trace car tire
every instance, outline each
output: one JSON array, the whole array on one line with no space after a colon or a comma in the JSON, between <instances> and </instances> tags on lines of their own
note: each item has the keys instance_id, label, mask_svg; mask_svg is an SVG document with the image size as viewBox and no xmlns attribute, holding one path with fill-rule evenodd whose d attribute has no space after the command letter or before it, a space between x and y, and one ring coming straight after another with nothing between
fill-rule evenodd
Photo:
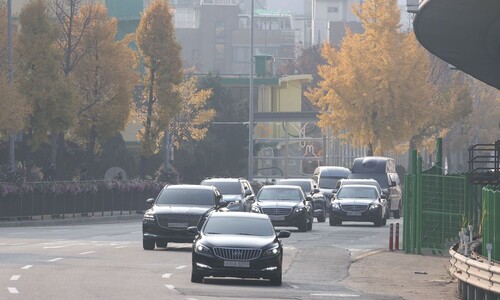
<instances>
[{"instance_id":1,"label":"car tire","mask_svg":"<svg viewBox=\"0 0 500 300\"><path fill-rule=\"evenodd\" d=\"M143 239L143 249L146 250L154 250L155 246L155 241L153 240Z\"/></svg>"},{"instance_id":2,"label":"car tire","mask_svg":"<svg viewBox=\"0 0 500 300\"><path fill-rule=\"evenodd\" d=\"M203 281L204 276L198 274L194 271L192 271L191 276L191 282L196 283L202 283Z\"/></svg>"},{"instance_id":3,"label":"car tire","mask_svg":"<svg viewBox=\"0 0 500 300\"><path fill-rule=\"evenodd\" d=\"M282 284L282 274L280 271L280 273L270 278L270 283L275 286L281 286Z\"/></svg>"},{"instance_id":4,"label":"car tire","mask_svg":"<svg viewBox=\"0 0 500 300\"><path fill-rule=\"evenodd\" d=\"M301 220L299 227L298 225L298 230L301 232L306 232L308 228L308 219L306 215L302 221Z\"/></svg>"},{"instance_id":5,"label":"car tire","mask_svg":"<svg viewBox=\"0 0 500 300\"><path fill-rule=\"evenodd\" d=\"M337 220L335 219L331 216L330 215L329 222L330 226L341 226L342 224L342 220Z\"/></svg>"},{"instance_id":6,"label":"car tire","mask_svg":"<svg viewBox=\"0 0 500 300\"><path fill-rule=\"evenodd\" d=\"M161 248L166 248L168 244L168 242L158 241L156 241L156 247Z\"/></svg>"}]
</instances>

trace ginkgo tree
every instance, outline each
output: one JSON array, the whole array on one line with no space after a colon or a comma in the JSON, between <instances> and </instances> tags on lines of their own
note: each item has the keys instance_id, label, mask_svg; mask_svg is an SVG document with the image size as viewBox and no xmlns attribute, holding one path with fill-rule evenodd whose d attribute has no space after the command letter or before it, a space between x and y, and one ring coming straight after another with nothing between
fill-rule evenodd
<instances>
[{"instance_id":1,"label":"ginkgo tree","mask_svg":"<svg viewBox=\"0 0 500 300\"><path fill-rule=\"evenodd\" d=\"M85 165L86 171L91 175L96 150L99 143L123 130L129 118L130 111L132 106L133 90L138 78L136 74L136 58L133 51L128 45L131 41L131 36L119 41L115 40L118 28L117 20L108 16L106 7L102 4L98 4L91 6L82 6L79 12L83 15L91 14L87 10L92 10L93 12L86 31L79 44L79 53L86 53L74 70L75 83L78 93L77 125L74 130L79 137L85 142L87 155Z\"/></svg>"},{"instance_id":2,"label":"ginkgo tree","mask_svg":"<svg viewBox=\"0 0 500 300\"><path fill-rule=\"evenodd\" d=\"M178 92L173 86L181 83L183 78L181 55L181 48L175 38L172 16L168 2L156 0L145 9L136 32L136 40L140 55L141 61L144 65L143 85L144 87L141 107L138 115L142 119L144 128L138 133L142 143L141 169L144 176L144 166L147 159L160 150L163 134L175 116L181 110L181 103Z\"/></svg>"},{"instance_id":3,"label":"ginkgo tree","mask_svg":"<svg viewBox=\"0 0 500 300\"><path fill-rule=\"evenodd\" d=\"M319 74L322 79L317 86L310 89L305 95L320 108L319 126L332 128L332 132L355 146L367 146L375 154L381 154L401 143L410 140L415 133L415 129L421 127L424 121L426 112L430 109L428 105L434 88L428 81L429 55L418 43L412 33L405 33L400 30L400 12L396 0L368 0L354 7L353 11L360 19L365 30L363 34L352 34L348 30L339 50L327 44L323 46L322 53L328 64L319 66Z\"/></svg>"}]
</instances>

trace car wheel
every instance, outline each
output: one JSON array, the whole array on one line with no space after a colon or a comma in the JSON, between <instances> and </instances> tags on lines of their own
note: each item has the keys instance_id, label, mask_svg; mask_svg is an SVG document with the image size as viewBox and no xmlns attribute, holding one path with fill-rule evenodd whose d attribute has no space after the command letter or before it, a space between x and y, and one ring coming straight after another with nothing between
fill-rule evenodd
<instances>
[{"instance_id":1,"label":"car wheel","mask_svg":"<svg viewBox=\"0 0 500 300\"><path fill-rule=\"evenodd\" d=\"M301 232L306 232L308 227L308 220L307 216L304 216L304 217L299 226L298 225L298 230Z\"/></svg>"},{"instance_id":2,"label":"car wheel","mask_svg":"<svg viewBox=\"0 0 500 300\"><path fill-rule=\"evenodd\" d=\"M155 246L155 241L153 240L143 239L143 249L146 250L154 250Z\"/></svg>"},{"instance_id":3,"label":"car wheel","mask_svg":"<svg viewBox=\"0 0 500 300\"><path fill-rule=\"evenodd\" d=\"M156 247L161 248L166 248L168 244L168 242L158 241L156 243Z\"/></svg>"},{"instance_id":4,"label":"car wheel","mask_svg":"<svg viewBox=\"0 0 500 300\"><path fill-rule=\"evenodd\" d=\"M277 286L281 286L282 284L282 274L280 271L280 273L270 278L270 283L273 285Z\"/></svg>"},{"instance_id":5,"label":"car wheel","mask_svg":"<svg viewBox=\"0 0 500 300\"><path fill-rule=\"evenodd\" d=\"M330 226L338 226L342 225L342 220L338 220L332 217L332 216L331 214L329 220Z\"/></svg>"},{"instance_id":6,"label":"car wheel","mask_svg":"<svg viewBox=\"0 0 500 300\"><path fill-rule=\"evenodd\" d=\"M203 281L204 276L202 276L198 274L194 271L192 271L191 276L191 282L196 283L202 283Z\"/></svg>"}]
</instances>

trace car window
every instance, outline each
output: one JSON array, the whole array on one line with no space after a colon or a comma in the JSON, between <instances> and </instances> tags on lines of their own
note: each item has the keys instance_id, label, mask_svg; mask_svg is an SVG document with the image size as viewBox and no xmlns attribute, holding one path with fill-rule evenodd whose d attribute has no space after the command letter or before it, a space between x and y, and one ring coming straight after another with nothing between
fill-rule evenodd
<instances>
[{"instance_id":1,"label":"car window","mask_svg":"<svg viewBox=\"0 0 500 300\"><path fill-rule=\"evenodd\" d=\"M223 217L214 217L208 219L202 231L206 234L226 234L245 235L268 236L273 236L275 231L271 223L268 219L254 218Z\"/></svg>"},{"instance_id":2,"label":"car window","mask_svg":"<svg viewBox=\"0 0 500 300\"><path fill-rule=\"evenodd\" d=\"M277 185L291 185L300 186L304 192L305 193L310 193L311 191L311 184L309 181L299 180L287 180L283 181L278 181Z\"/></svg>"},{"instance_id":3,"label":"car window","mask_svg":"<svg viewBox=\"0 0 500 300\"><path fill-rule=\"evenodd\" d=\"M211 206L215 204L214 193L212 190L190 189L167 189L169 188L163 190L159 196L158 200L156 204L161 205L190 205Z\"/></svg>"},{"instance_id":4,"label":"car window","mask_svg":"<svg viewBox=\"0 0 500 300\"><path fill-rule=\"evenodd\" d=\"M346 198L375 198L377 197L377 193L375 189L370 187L348 186L343 186L337 194L337 198L339 199Z\"/></svg>"},{"instance_id":5,"label":"car window","mask_svg":"<svg viewBox=\"0 0 500 300\"><path fill-rule=\"evenodd\" d=\"M302 196L299 190L297 189L261 189L260 194L259 192L258 199L259 201L266 200L295 200L299 201L302 200Z\"/></svg>"},{"instance_id":6,"label":"car window","mask_svg":"<svg viewBox=\"0 0 500 300\"><path fill-rule=\"evenodd\" d=\"M351 179L373 179L377 181L382 189L387 189L389 186L388 174L384 173L374 174L363 174L353 173L348 177Z\"/></svg>"},{"instance_id":7,"label":"car window","mask_svg":"<svg viewBox=\"0 0 500 300\"><path fill-rule=\"evenodd\" d=\"M338 181L345 177L331 176L321 176L318 184L320 188L331 189L335 187Z\"/></svg>"},{"instance_id":8,"label":"car window","mask_svg":"<svg viewBox=\"0 0 500 300\"><path fill-rule=\"evenodd\" d=\"M206 181L201 184L203 185L212 185L218 188L222 194L241 194L242 192L240 183L236 181L232 182L214 181Z\"/></svg>"}]
</instances>

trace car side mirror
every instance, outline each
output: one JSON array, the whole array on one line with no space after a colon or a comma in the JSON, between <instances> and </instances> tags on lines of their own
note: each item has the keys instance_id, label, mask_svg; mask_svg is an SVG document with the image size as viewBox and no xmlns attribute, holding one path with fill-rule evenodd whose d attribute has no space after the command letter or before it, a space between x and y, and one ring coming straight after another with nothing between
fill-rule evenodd
<instances>
[{"instance_id":1,"label":"car side mirror","mask_svg":"<svg viewBox=\"0 0 500 300\"><path fill-rule=\"evenodd\" d=\"M284 230L282 230L278 232L277 237L278 238L288 238L290 235L291 234L290 231Z\"/></svg>"},{"instance_id":2,"label":"car side mirror","mask_svg":"<svg viewBox=\"0 0 500 300\"><path fill-rule=\"evenodd\" d=\"M252 203L255 202L255 196L252 195L248 197L248 201Z\"/></svg>"},{"instance_id":3,"label":"car side mirror","mask_svg":"<svg viewBox=\"0 0 500 300\"><path fill-rule=\"evenodd\" d=\"M155 199L153 198L148 198L146 201L146 202L148 205L153 206L153 205L155 201Z\"/></svg>"},{"instance_id":4,"label":"car side mirror","mask_svg":"<svg viewBox=\"0 0 500 300\"><path fill-rule=\"evenodd\" d=\"M218 208L222 208L226 207L231 203L223 200L222 200L220 202L219 200L218 207Z\"/></svg>"},{"instance_id":5,"label":"car side mirror","mask_svg":"<svg viewBox=\"0 0 500 300\"><path fill-rule=\"evenodd\" d=\"M332 194L336 194L338 191L338 189L333 189L332 192Z\"/></svg>"},{"instance_id":6,"label":"car side mirror","mask_svg":"<svg viewBox=\"0 0 500 300\"><path fill-rule=\"evenodd\" d=\"M388 198L386 194L381 194L381 199L386 199L387 201L387 197Z\"/></svg>"},{"instance_id":7,"label":"car side mirror","mask_svg":"<svg viewBox=\"0 0 500 300\"><path fill-rule=\"evenodd\" d=\"M315 187L312 191L314 195L315 194L321 192L319 191L321 190Z\"/></svg>"},{"instance_id":8,"label":"car side mirror","mask_svg":"<svg viewBox=\"0 0 500 300\"><path fill-rule=\"evenodd\" d=\"M244 196L248 196L252 195L252 191L248 189L245 189L244 192Z\"/></svg>"},{"instance_id":9,"label":"car side mirror","mask_svg":"<svg viewBox=\"0 0 500 300\"><path fill-rule=\"evenodd\" d=\"M394 187L396 187L397 183L396 185L396 181L391 181L391 185L389 186Z\"/></svg>"},{"instance_id":10,"label":"car side mirror","mask_svg":"<svg viewBox=\"0 0 500 300\"><path fill-rule=\"evenodd\" d=\"M313 200L314 199L310 196L306 196L306 201L312 202Z\"/></svg>"},{"instance_id":11,"label":"car side mirror","mask_svg":"<svg viewBox=\"0 0 500 300\"><path fill-rule=\"evenodd\" d=\"M191 226L187 228L187 231L192 234L195 235L197 235L199 232L198 228L195 226Z\"/></svg>"}]
</instances>

